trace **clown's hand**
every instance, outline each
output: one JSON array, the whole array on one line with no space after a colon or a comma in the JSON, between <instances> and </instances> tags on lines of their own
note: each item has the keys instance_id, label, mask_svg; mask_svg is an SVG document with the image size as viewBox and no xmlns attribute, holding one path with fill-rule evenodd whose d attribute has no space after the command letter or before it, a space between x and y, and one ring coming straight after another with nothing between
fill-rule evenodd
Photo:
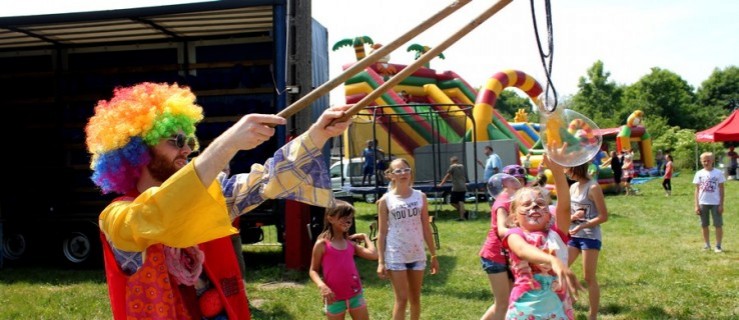
<instances>
[{"instance_id":1,"label":"clown's hand","mask_svg":"<svg viewBox=\"0 0 739 320\"><path fill-rule=\"evenodd\" d=\"M248 150L253 149L268 140L274 135L275 131L274 127L277 125L284 125L287 121L283 118L275 115L259 114L250 114L243 117L225 133L229 136L229 142L235 141L236 147L240 150Z\"/></svg>"},{"instance_id":2,"label":"clown's hand","mask_svg":"<svg viewBox=\"0 0 739 320\"><path fill-rule=\"evenodd\" d=\"M343 106L332 107L324 111L316 122L308 129L308 133L314 144L319 147L322 147L329 138L339 135L346 130L351 122L351 118L344 119L340 119L345 115L345 111L349 109L348 105Z\"/></svg>"}]
</instances>

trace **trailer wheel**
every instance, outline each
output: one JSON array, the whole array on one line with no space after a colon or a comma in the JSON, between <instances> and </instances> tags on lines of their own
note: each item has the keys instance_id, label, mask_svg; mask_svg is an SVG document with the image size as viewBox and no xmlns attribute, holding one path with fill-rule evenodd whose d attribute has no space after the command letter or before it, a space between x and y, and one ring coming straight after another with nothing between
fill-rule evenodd
<instances>
[{"instance_id":1,"label":"trailer wheel","mask_svg":"<svg viewBox=\"0 0 739 320\"><path fill-rule=\"evenodd\" d=\"M62 250L65 258L69 263L76 264L82 264L90 258L92 251L92 243L90 238L85 234L81 232L72 232L63 237Z\"/></svg>"},{"instance_id":2,"label":"trailer wheel","mask_svg":"<svg viewBox=\"0 0 739 320\"><path fill-rule=\"evenodd\" d=\"M13 261L18 260L26 254L28 247L26 237L22 234L17 233L13 234L10 234L2 239L3 253L3 257L9 261Z\"/></svg>"}]
</instances>

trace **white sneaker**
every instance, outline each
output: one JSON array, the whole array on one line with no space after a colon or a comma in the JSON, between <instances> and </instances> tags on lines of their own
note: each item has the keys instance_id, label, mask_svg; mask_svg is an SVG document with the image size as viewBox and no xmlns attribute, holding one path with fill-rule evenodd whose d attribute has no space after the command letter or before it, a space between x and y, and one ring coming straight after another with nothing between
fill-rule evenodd
<instances>
[{"instance_id":1,"label":"white sneaker","mask_svg":"<svg viewBox=\"0 0 739 320\"><path fill-rule=\"evenodd\" d=\"M723 252L721 247L719 246L717 246L714 251L716 253L721 253Z\"/></svg>"},{"instance_id":2,"label":"white sneaker","mask_svg":"<svg viewBox=\"0 0 739 320\"><path fill-rule=\"evenodd\" d=\"M705 251L707 251L711 249L710 246L711 245L705 245L702 250Z\"/></svg>"}]
</instances>

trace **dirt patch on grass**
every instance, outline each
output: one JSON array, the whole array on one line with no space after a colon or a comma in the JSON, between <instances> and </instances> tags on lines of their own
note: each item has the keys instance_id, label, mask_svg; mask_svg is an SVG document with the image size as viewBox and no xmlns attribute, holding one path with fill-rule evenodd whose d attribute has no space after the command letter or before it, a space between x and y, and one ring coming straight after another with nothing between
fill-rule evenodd
<instances>
[{"instance_id":1,"label":"dirt patch on grass","mask_svg":"<svg viewBox=\"0 0 739 320\"><path fill-rule=\"evenodd\" d=\"M262 284L256 287L260 290L270 291L273 290L287 288L301 288L305 286L302 284L297 283L293 282L271 282L263 284Z\"/></svg>"},{"instance_id":2,"label":"dirt patch on grass","mask_svg":"<svg viewBox=\"0 0 739 320\"><path fill-rule=\"evenodd\" d=\"M268 302L268 300L264 299L249 299L249 303L251 307L256 308L261 308L264 304Z\"/></svg>"}]
</instances>

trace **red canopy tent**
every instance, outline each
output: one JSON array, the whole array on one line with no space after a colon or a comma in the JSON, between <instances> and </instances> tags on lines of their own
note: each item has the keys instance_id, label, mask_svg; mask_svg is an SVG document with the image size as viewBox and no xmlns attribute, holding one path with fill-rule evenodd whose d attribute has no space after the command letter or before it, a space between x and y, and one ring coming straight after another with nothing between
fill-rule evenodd
<instances>
[{"instance_id":1,"label":"red canopy tent","mask_svg":"<svg viewBox=\"0 0 739 320\"><path fill-rule=\"evenodd\" d=\"M739 141L739 109L735 109L732 114L720 123L708 129L696 133L696 141L701 142L714 142L735 141Z\"/></svg>"}]
</instances>

